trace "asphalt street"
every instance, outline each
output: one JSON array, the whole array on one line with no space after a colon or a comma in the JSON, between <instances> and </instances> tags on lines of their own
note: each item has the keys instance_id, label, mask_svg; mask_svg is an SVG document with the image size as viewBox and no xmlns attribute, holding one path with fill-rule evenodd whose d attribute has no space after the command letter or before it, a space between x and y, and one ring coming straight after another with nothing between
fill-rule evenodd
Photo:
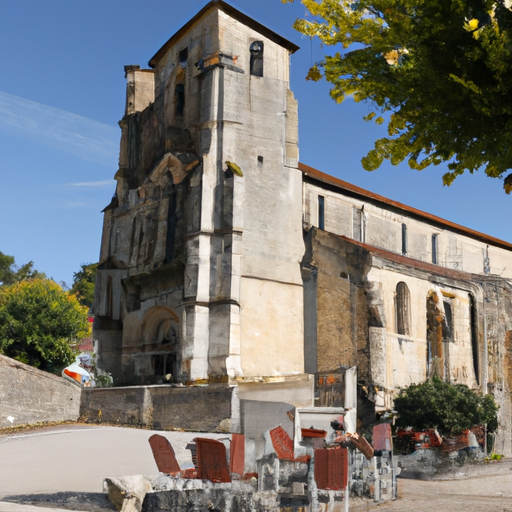
<instances>
[{"instance_id":1,"label":"asphalt street","mask_svg":"<svg viewBox=\"0 0 512 512\"><path fill-rule=\"evenodd\" d=\"M149 437L155 433L166 436L171 442L181 468L193 467L190 452L184 446L196 436L218 438L226 437L226 434L202 434L186 432L167 432L103 426L64 426L22 432L18 434L0 436L0 500L11 495L70 493L103 493L103 480L107 477L141 474L149 475L158 473L148 441Z\"/></svg>"}]
</instances>

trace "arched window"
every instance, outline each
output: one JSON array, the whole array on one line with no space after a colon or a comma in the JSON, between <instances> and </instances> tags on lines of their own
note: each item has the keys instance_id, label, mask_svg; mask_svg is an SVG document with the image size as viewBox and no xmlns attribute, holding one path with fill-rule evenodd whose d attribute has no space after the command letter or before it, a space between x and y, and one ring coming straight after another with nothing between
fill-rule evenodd
<instances>
[{"instance_id":1,"label":"arched window","mask_svg":"<svg viewBox=\"0 0 512 512\"><path fill-rule=\"evenodd\" d=\"M410 293L407 285L403 282L398 282L396 289L395 301L396 323L396 332L406 336L410 335Z\"/></svg>"},{"instance_id":2,"label":"arched window","mask_svg":"<svg viewBox=\"0 0 512 512\"><path fill-rule=\"evenodd\" d=\"M250 73L252 76L263 77L263 41L254 41L250 46Z\"/></svg>"}]
</instances>

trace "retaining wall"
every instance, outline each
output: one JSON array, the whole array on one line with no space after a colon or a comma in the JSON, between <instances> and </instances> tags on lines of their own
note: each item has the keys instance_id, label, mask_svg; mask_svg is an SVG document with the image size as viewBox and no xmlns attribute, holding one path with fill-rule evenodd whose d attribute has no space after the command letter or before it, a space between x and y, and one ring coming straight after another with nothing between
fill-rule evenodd
<instances>
[{"instance_id":1,"label":"retaining wall","mask_svg":"<svg viewBox=\"0 0 512 512\"><path fill-rule=\"evenodd\" d=\"M76 421L79 417L81 389L59 376L42 371L0 354L0 428L8 427L17 425L47 422L70 421Z\"/></svg>"},{"instance_id":2,"label":"retaining wall","mask_svg":"<svg viewBox=\"0 0 512 512\"><path fill-rule=\"evenodd\" d=\"M172 387L168 385L154 385L150 386L131 386L127 387L83 389L80 410L81 420L90 423L100 423L104 422L147 427L157 429L179 429L201 431L231 431L232 388L224 385L215 385L192 387Z\"/></svg>"}]
</instances>

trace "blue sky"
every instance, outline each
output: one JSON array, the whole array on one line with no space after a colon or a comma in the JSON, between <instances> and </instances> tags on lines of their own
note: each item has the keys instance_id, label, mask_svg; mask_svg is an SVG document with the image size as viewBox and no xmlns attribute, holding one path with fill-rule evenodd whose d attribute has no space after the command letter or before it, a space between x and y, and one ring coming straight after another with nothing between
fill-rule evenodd
<instances>
[{"instance_id":1,"label":"blue sky","mask_svg":"<svg viewBox=\"0 0 512 512\"><path fill-rule=\"evenodd\" d=\"M112 177L116 173L120 131L117 124L123 115L125 95L124 65L137 64L143 67L166 40L205 4L207 0L90 0L79 2L64 0L18 0L0 2L0 170L2 197L0 204L0 251L15 256L18 265L33 259L36 268L56 280L71 284L73 273L83 264L98 260L102 221L101 211L109 202L116 187ZM300 159L304 163L390 198L508 241L512 241L511 197L504 194L501 180L491 180L481 173L458 178L451 187L443 187L441 180L445 167L430 168L420 172L385 164L378 170L368 174L359 163L383 128L361 121L370 107L348 101L339 106L330 99L328 84L307 82L305 78L309 66L323 56L323 48L292 30L293 20L304 15L304 7L299 3L283 5L279 0L237 0L233 5L302 47L292 58L291 88L299 102Z\"/></svg>"}]
</instances>

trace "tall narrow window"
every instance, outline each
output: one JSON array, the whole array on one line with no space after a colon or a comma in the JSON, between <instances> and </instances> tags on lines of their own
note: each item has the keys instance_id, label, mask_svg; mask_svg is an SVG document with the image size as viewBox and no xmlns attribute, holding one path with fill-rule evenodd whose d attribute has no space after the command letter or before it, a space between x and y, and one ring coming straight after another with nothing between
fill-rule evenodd
<instances>
[{"instance_id":1,"label":"tall narrow window","mask_svg":"<svg viewBox=\"0 0 512 512\"><path fill-rule=\"evenodd\" d=\"M367 217L364 209L364 205L363 205L360 211L360 215L361 219L360 224L360 231L361 229L360 238L361 242L366 243L366 237L367 227L366 220L367 222Z\"/></svg>"},{"instance_id":2,"label":"tall narrow window","mask_svg":"<svg viewBox=\"0 0 512 512\"><path fill-rule=\"evenodd\" d=\"M407 255L407 228L406 224L402 223L401 231L402 237L402 255Z\"/></svg>"},{"instance_id":3,"label":"tall narrow window","mask_svg":"<svg viewBox=\"0 0 512 512\"><path fill-rule=\"evenodd\" d=\"M361 236L361 216L360 209L355 207L354 207L352 212L353 222L353 239L357 241L362 241Z\"/></svg>"},{"instance_id":4,"label":"tall narrow window","mask_svg":"<svg viewBox=\"0 0 512 512\"><path fill-rule=\"evenodd\" d=\"M177 115L182 115L184 114L185 102L185 85L182 83L176 85L175 90L175 111Z\"/></svg>"},{"instance_id":5,"label":"tall narrow window","mask_svg":"<svg viewBox=\"0 0 512 512\"><path fill-rule=\"evenodd\" d=\"M113 283L112 276L107 276L107 280L106 301L106 316L111 317L112 317L113 305Z\"/></svg>"},{"instance_id":6,"label":"tall narrow window","mask_svg":"<svg viewBox=\"0 0 512 512\"><path fill-rule=\"evenodd\" d=\"M179 52L178 59L179 65L181 68L185 68L187 67L188 59L188 48L185 48Z\"/></svg>"},{"instance_id":7,"label":"tall narrow window","mask_svg":"<svg viewBox=\"0 0 512 512\"><path fill-rule=\"evenodd\" d=\"M410 292L405 282L398 282L396 289L395 303L396 315L396 330L397 334L406 335L406 336L410 335Z\"/></svg>"},{"instance_id":8,"label":"tall narrow window","mask_svg":"<svg viewBox=\"0 0 512 512\"><path fill-rule=\"evenodd\" d=\"M250 52L251 56L250 59L250 73L252 76L263 77L263 41L254 41L250 46Z\"/></svg>"},{"instance_id":9,"label":"tall narrow window","mask_svg":"<svg viewBox=\"0 0 512 512\"><path fill-rule=\"evenodd\" d=\"M325 200L323 196L318 196L318 228L324 230L325 228L325 208L324 204Z\"/></svg>"},{"instance_id":10,"label":"tall narrow window","mask_svg":"<svg viewBox=\"0 0 512 512\"><path fill-rule=\"evenodd\" d=\"M176 231L177 217L176 213L177 201L177 196L176 187L173 187L169 195L168 207L167 222L167 228L165 258L165 263L170 263L174 258L175 241Z\"/></svg>"},{"instance_id":11,"label":"tall narrow window","mask_svg":"<svg viewBox=\"0 0 512 512\"><path fill-rule=\"evenodd\" d=\"M432 263L434 264L438 264L438 235L436 234L432 234L431 244L432 256Z\"/></svg>"},{"instance_id":12,"label":"tall narrow window","mask_svg":"<svg viewBox=\"0 0 512 512\"><path fill-rule=\"evenodd\" d=\"M453 321L452 304L452 300L443 300L443 304L444 308L445 316L443 324L443 341L445 342L454 340L453 335Z\"/></svg>"},{"instance_id":13,"label":"tall narrow window","mask_svg":"<svg viewBox=\"0 0 512 512\"><path fill-rule=\"evenodd\" d=\"M364 204L360 209L355 207L353 209L353 239L365 243L366 241L366 214L364 210Z\"/></svg>"}]
</instances>

